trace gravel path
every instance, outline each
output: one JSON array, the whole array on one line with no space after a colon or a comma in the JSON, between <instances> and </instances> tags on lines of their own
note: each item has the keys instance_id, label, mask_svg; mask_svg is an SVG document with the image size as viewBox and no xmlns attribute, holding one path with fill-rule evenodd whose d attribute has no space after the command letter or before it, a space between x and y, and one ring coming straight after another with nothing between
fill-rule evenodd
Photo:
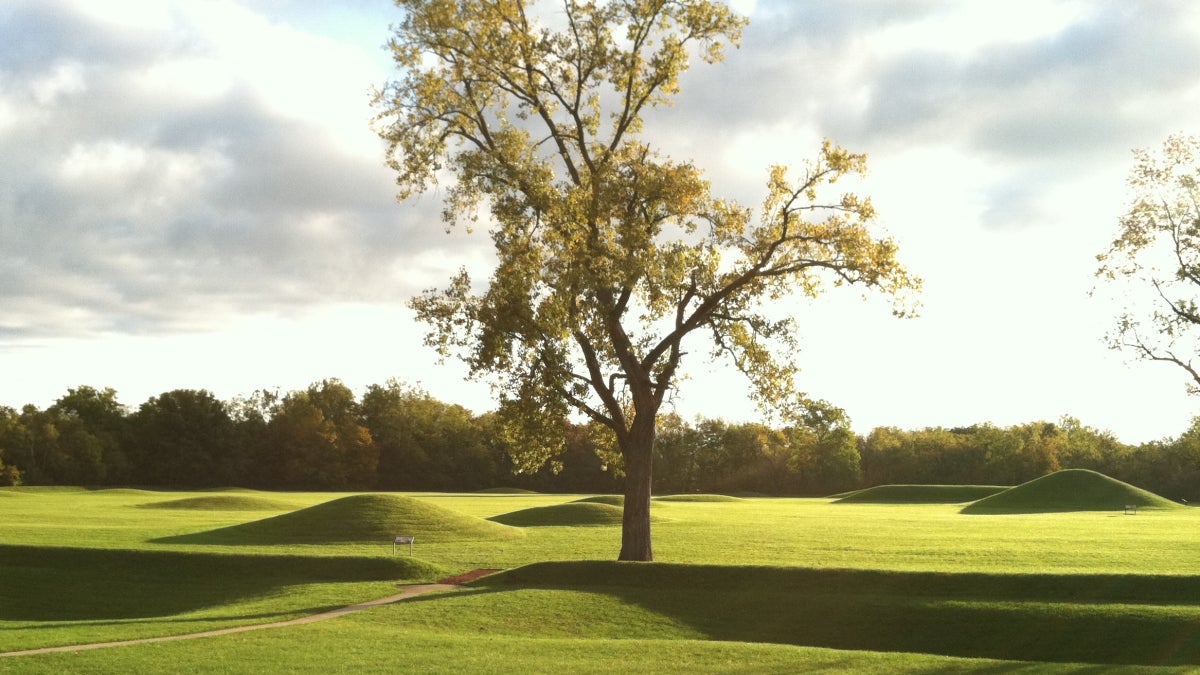
<instances>
[{"instance_id":1,"label":"gravel path","mask_svg":"<svg viewBox=\"0 0 1200 675\"><path fill-rule=\"evenodd\" d=\"M0 652L0 657L5 657L64 652L73 652L121 646L187 640L251 631L299 625L321 621L379 606L400 601L425 593L462 588L458 583L434 583L405 586L402 593L309 616L283 621L234 627L195 633L89 644L49 647L7 652ZM457 581L459 577L443 580L443 582Z\"/></svg>"}]
</instances>

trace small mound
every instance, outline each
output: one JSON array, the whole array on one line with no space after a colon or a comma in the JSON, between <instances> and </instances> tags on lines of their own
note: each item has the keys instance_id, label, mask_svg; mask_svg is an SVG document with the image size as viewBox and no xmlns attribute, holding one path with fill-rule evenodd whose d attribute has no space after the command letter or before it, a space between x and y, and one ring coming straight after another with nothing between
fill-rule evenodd
<instances>
[{"instance_id":1,"label":"small mound","mask_svg":"<svg viewBox=\"0 0 1200 675\"><path fill-rule=\"evenodd\" d=\"M242 524L194 534L163 538L155 541L166 543L190 543L240 545L310 544L389 542L399 535L414 536L418 546L423 542L511 539L525 535L520 530L474 517L412 498L395 495L365 494L341 498L296 511Z\"/></svg>"},{"instance_id":2,"label":"small mound","mask_svg":"<svg viewBox=\"0 0 1200 675\"><path fill-rule=\"evenodd\" d=\"M265 491L248 488L232 487L220 487L216 488L209 488L198 490L198 492L213 493L227 493L250 494L272 494L272 493Z\"/></svg>"},{"instance_id":3,"label":"small mound","mask_svg":"<svg viewBox=\"0 0 1200 675\"><path fill-rule=\"evenodd\" d=\"M994 495L1009 489L1005 486L955 485L916 485L898 484L878 486L844 494L832 503L938 504L949 504L970 502Z\"/></svg>"},{"instance_id":4,"label":"small mound","mask_svg":"<svg viewBox=\"0 0 1200 675\"><path fill-rule=\"evenodd\" d=\"M624 495L597 495L576 500L571 503L592 503L605 504L620 507L624 506Z\"/></svg>"},{"instance_id":5,"label":"small mound","mask_svg":"<svg viewBox=\"0 0 1200 675\"><path fill-rule=\"evenodd\" d=\"M1128 505L1152 509L1166 509L1179 508L1176 504L1160 496L1096 472L1082 469L1067 469L1050 474L972 503L962 509L961 513L1028 513L1084 511L1121 511Z\"/></svg>"},{"instance_id":6,"label":"small mound","mask_svg":"<svg viewBox=\"0 0 1200 675\"><path fill-rule=\"evenodd\" d=\"M656 500L667 502L730 502L745 501L742 498L724 495L714 494L681 494L677 495L666 495L652 498Z\"/></svg>"},{"instance_id":7,"label":"small mound","mask_svg":"<svg viewBox=\"0 0 1200 675\"><path fill-rule=\"evenodd\" d=\"M85 488L77 486L51 486L29 485L13 486L4 488L4 490L16 493L36 494L39 493L77 493L89 491Z\"/></svg>"},{"instance_id":8,"label":"small mound","mask_svg":"<svg viewBox=\"0 0 1200 675\"><path fill-rule=\"evenodd\" d=\"M296 509L295 505L254 496L243 496L221 495L184 498L160 502L155 502L138 505L138 508L170 509L189 510L268 511L288 511Z\"/></svg>"},{"instance_id":9,"label":"small mound","mask_svg":"<svg viewBox=\"0 0 1200 675\"><path fill-rule=\"evenodd\" d=\"M516 527L561 526L598 526L621 525L623 514L622 508L610 504L590 502L570 502L564 504L530 508L495 516L488 520ZM661 521L656 517L652 516L651 521Z\"/></svg>"},{"instance_id":10,"label":"small mound","mask_svg":"<svg viewBox=\"0 0 1200 675\"><path fill-rule=\"evenodd\" d=\"M162 494L154 491L134 488L88 488L87 491L93 494L116 495L137 495L141 496Z\"/></svg>"},{"instance_id":11,"label":"small mound","mask_svg":"<svg viewBox=\"0 0 1200 675\"><path fill-rule=\"evenodd\" d=\"M538 494L537 492L530 490L520 488L504 487L495 487L476 491L476 494Z\"/></svg>"}]
</instances>

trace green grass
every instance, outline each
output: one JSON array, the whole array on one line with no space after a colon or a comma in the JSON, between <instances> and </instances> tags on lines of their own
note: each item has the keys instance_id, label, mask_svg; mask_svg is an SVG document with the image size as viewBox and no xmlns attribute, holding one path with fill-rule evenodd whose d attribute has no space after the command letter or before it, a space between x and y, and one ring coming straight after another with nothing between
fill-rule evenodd
<instances>
[{"instance_id":1,"label":"green grass","mask_svg":"<svg viewBox=\"0 0 1200 675\"><path fill-rule=\"evenodd\" d=\"M432 580L444 575L445 569L414 558L275 556L190 553L168 551L12 546L0 546L0 651L75 643L183 633L294 618L345 605L348 597L359 601L395 592L396 584L404 580Z\"/></svg>"},{"instance_id":2,"label":"green grass","mask_svg":"<svg viewBox=\"0 0 1200 675\"><path fill-rule=\"evenodd\" d=\"M800 672L843 673L859 675L996 673L1030 675L1091 672L1182 673L1194 671L1183 668L1095 668L1084 665L968 659L919 654L837 650L770 644L692 640L628 638L616 639L578 639L454 633L407 630L395 622L404 620L387 609L320 624L195 641L75 653L19 657L21 675L59 675L65 672L125 674L129 672L262 673L285 672L303 674L396 672L497 674L568 673L605 675L628 672L730 673L794 674ZM380 615L391 619L386 623L370 622Z\"/></svg>"},{"instance_id":3,"label":"green grass","mask_svg":"<svg viewBox=\"0 0 1200 675\"><path fill-rule=\"evenodd\" d=\"M490 517L493 522L516 527L580 527L621 525L623 517L623 509L619 506L608 503L600 498L586 498L568 503L555 505L533 507ZM651 522L663 522L663 518L652 514Z\"/></svg>"},{"instance_id":4,"label":"green grass","mask_svg":"<svg viewBox=\"0 0 1200 675\"><path fill-rule=\"evenodd\" d=\"M655 564L609 564L619 545L619 528L571 525L564 513L617 508L591 496L500 493L384 495L301 493L102 491L21 489L0 492L0 650L180 633L285 619L394 593L398 584L480 568L516 568L453 594L438 594L317 624L196 641L0 660L0 672L271 672L412 671L425 672L604 672L637 670L711 672L1069 672L1083 661L1150 671L1147 664L1176 664L1165 673L1200 668L1200 570L1200 510L1151 508L1129 517L1116 510L961 515L961 505L864 503L844 508L827 499L655 500ZM262 512L211 508L138 508L208 497L270 499L295 510L271 519ZM417 533L415 556L390 554L397 512L420 517L454 534L436 541ZM541 508L558 521L517 530L486 519ZM498 539L457 528L456 523L480 524L525 536ZM249 527L249 535L216 543L213 532ZM321 531L325 519L355 536L299 535Z\"/></svg>"},{"instance_id":5,"label":"green grass","mask_svg":"<svg viewBox=\"0 0 1200 675\"><path fill-rule=\"evenodd\" d=\"M388 541L401 534L414 536L421 541L443 542L467 539L511 539L524 535L520 530L466 515L409 497L386 494L364 494L344 497L296 511L264 519L194 534L167 537L156 541L163 543L183 543L229 545L322 544Z\"/></svg>"},{"instance_id":6,"label":"green grass","mask_svg":"<svg viewBox=\"0 0 1200 675\"><path fill-rule=\"evenodd\" d=\"M537 494L536 492L522 488L502 487L498 487L494 488L488 488L477 491L477 494Z\"/></svg>"},{"instance_id":7,"label":"green grass","mask_svg":"<svg viewBox=\"0 0 1200 675\"><path fill-rule=\"evenodd\" d=\"M725 495L707 494L680 494L676 495L667 495L655 497L655 501L672 502L726 502L743 501L743 498Z\"/></svg>"},{"instance_id":8,"label":"green grass","mask_svg":"<svg viewBox=\"0 0 1200 675\"><path fill-rule=\"evenodd\" d=\"M619 507L623 507L624 503L624 495L596 495L575 500L575 503L592 503L605 504Z\"/></svg>"},{"instance_id":9,"label":"green grass","mask_svg":"<svg viewBox=\"0 0 1200 675\"><path fill-rule=\"evenodd\" d=\"M980 500L964 508L963 513L1021 513L1087 511L1123 511L1128 504L1151 509L1170 509L1181 508L1178 504L1147 491L1093 471L1080 469L1071 469L1053 473Z\"/></svg>"},{"instance_id":10,"label":"green grass","mask_svg":"<svg viewBox=\"0 0 1200 675\"><path fill-rule=\"evenodd\" d=\"M835 503L943 504L950 504L974 501L1005 491L1009 487L1003 486L950 485L912 485L899 484L878 486L856 491L839 496Z\"/></svg>"},{"instance_id":11,"label":"green grass","mask_svg":"<svg viewBox=\"0 0 1200 675\"><path fill-rule=\"evenodd\" d=\"M143 508L182 509L217 510L246 511L283 511L295 509L295 505L282 501L254 496L230 495L207 496L189 497L149 503L138 505Z\"/></svg>"},{"instance_id":12,"label":"green grass","mask_svg":"<svg viewBox=\"0 0 1200 675\"><path fill-rule=\"evenodd\" d=\"M438 612L469 615L492 612L485 618L493 630L523 634L556 614L586 617L587 627L556 624L564 637L577 629L615 640L632 624L638 633L653 632L660 638L761 642L875 651L914 651L956 656L1159 665L1200 664L1200 576L1063 575L999 575L828 570L597 562L537 563L476 581L482 599L452 597L439 603ZM560 590L590 608L571 614L538 595ZM504 595L504 601L494 603L484 597L490 592ZM414 626L422 624L420 612L406 618Z\"/></svg>"}]
</instances>

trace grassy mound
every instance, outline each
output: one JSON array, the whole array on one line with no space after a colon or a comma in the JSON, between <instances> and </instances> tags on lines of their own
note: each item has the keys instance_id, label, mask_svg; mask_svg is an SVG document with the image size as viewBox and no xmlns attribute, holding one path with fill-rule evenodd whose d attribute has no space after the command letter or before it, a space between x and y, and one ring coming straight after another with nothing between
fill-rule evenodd
<instances>
[{"instance_id":1,"label":"grassy mound","mask_svg":"<svg viewBox=\"0 0 1200 675\"><path fill-rule=\"evenodd\" d=\"M476 491L477 494L538 494L534 491L520 488L502 487L495 487Z\"/></svg>"},{"instance_id":2,"label":"grassy mound","mask_svg":"<svg viewBox=\"0 0 1200 675\"><path fill-rule=\"evenodd\" d=\"M592 503L605 504L620 507L624 506L624 495L597 495L576 500L572 503Z\"/></svg>"},{"instance_id":3,"label":"grassy mound","mask_svg":"<svg viewBox=\"0 0 1200 675\"><path fill-rule=\"evenodd\" d=\"M151 617L165 617L287 591L288 587L325 583L435 579L446 574L445 568L408 556L324 556L219 554L196 552L18 546L0 545L0 621L103 621Z\"/></svg>"},{"instance_id":4,"label":"grassy mound","mask_svg":"<svg viewBox=\"0 0 1200 675\"><path fill-rule=\"evenodd\" d=\"M188 510L193 509L198 510L267 511L295 510L295 505L256 496L215 495L197 497L183 498L159 502L140 504L139 508L173 509Z\"/></svg>"},{"instance_id":5,"label":"grassy mound","mask_svg":"<svg viewBox=\"0 0 1200 675\"><path fill-rule=\"evenodd\" d=\"M164 538L157 542L247 545L352 543L357 542L387 542L399 535L414 535L417 543L474 540L499 540L524 536L520 530L467 515L412 498L395 495L366 494L345 497L277 516L200 533Z\"/></svg>"},{"instance_id":6,"label":"grassy mound","mask_svg":"<svg viewBox=\"0 0 1200 675\"><path fill-rule=\"evenodd\" d=\"M154 491L134 488L87 488L88 491L94 494L113 495L129 495L148 496L162 494Z\"/></svg>"},{"instance_id":7,"label":"grassy mound","mask_svg":"<svg viewBox=\"0 0 1200 675\"><path fill-rule=\"evenodd\" d=\"M1093 471L1080 469L1069 469L1047 475L980 500L963 508L962 513L1021 513L1123 510L1126 505L1135 505L1140 508L1163 509L1179 508L1177 504L1155 494Z\"/></svg>"},{"instance_id":8,"label":"grassy mound","mask_svg":"<svg viewBox=\"0 0 1200 675\"><path fill-rule=\"evenodd\" d=\"M588 634L628 639L632 626L656 626L664 637L694 638L697 634L712 641L773 643L845 649L936 654L970 657L1124 665L1125 669L1094 666L1069 672L1134 672L1132 665L1200 664L1200 632L1194 624L1200 577L1189 575L976 574L809 568L627 563L590 561L535 563L473 581L472 586L503 588L503 594L467 594L446 600L459 617L481 614L477 598L503 597L477 628L526 637L533 632L578 630L578 624L562 623L563 616L586 616ZM979 668L978 664L961 672L1046 672L1048 667ZM406 627L419 631L421 617L406 615ZM778 672L805 672L805 667L795 666ZM893 667L869 672L909 672ZM837 666L830 672L854 672Z\"/></svg>"},{"instance_id":9,"label":"grassy mound","mask_svg":"<svg viewBox=\"0 0 1200 675\"><path fill-rule=\"evenodd\" d=\"M724 495L714 494L680 494L676 495L667 495L655 497L653 499L666 502L728 502L745 501L742 498Z\"/></svg>"},{"instance_id":10,"label":"grassy mound","mask_svg":"<svg viewBox=\"0 0 1200 675\"><path fill-rule=\"evenodd\" d=\"M4 488L3 490L19 493L79 493L88 492L87 488L76 486L52 486L25 485L21 486L13 486Z\"/></svg>"},{"instance_id":11,"label":"grassy mound","mask_svg":"<svg viewBox=\"0 0 1200 675\"><path fill-rule=\"evenodd\" d=\"M957 485L913 485L900 484L878 486L848 493L838 499L833 503L876 503L899 504L909 503L913 504L960 503L979 500L1007 490L1006 486Z\"/></svg>"},{"instance_id":12,"label":"grassy mound","mask_svg":"<svg viewBox=\"0 0 1200 675\"><path fill-rule=\"evenodd\" d=\"M563 504L525 509L495 516L488 520L516 527L561 526L598 526L621 525L623 514L622 508L611 504L580 501ZM652 516L651 521L662 522L660 518Z\"/></svg>"}]
</instances>

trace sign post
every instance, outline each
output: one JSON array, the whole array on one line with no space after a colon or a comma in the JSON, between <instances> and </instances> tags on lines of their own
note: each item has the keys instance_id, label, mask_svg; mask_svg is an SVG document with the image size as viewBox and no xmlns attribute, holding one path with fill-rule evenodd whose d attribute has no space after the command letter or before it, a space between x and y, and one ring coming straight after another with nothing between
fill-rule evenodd
<instances>
[{"instance_id":1,"label":"sign post","mask_svg":"<svg viewBox=\"0 0 1200 675\"><path fill-rule=\"evenodd\" d=\"M393 546L393 556L396 552L396 544L407 544L409 547L410 557L413 553L413 545L415 538L414 536L398 536L394 539Z\"/></svg>"}]
</instances>

